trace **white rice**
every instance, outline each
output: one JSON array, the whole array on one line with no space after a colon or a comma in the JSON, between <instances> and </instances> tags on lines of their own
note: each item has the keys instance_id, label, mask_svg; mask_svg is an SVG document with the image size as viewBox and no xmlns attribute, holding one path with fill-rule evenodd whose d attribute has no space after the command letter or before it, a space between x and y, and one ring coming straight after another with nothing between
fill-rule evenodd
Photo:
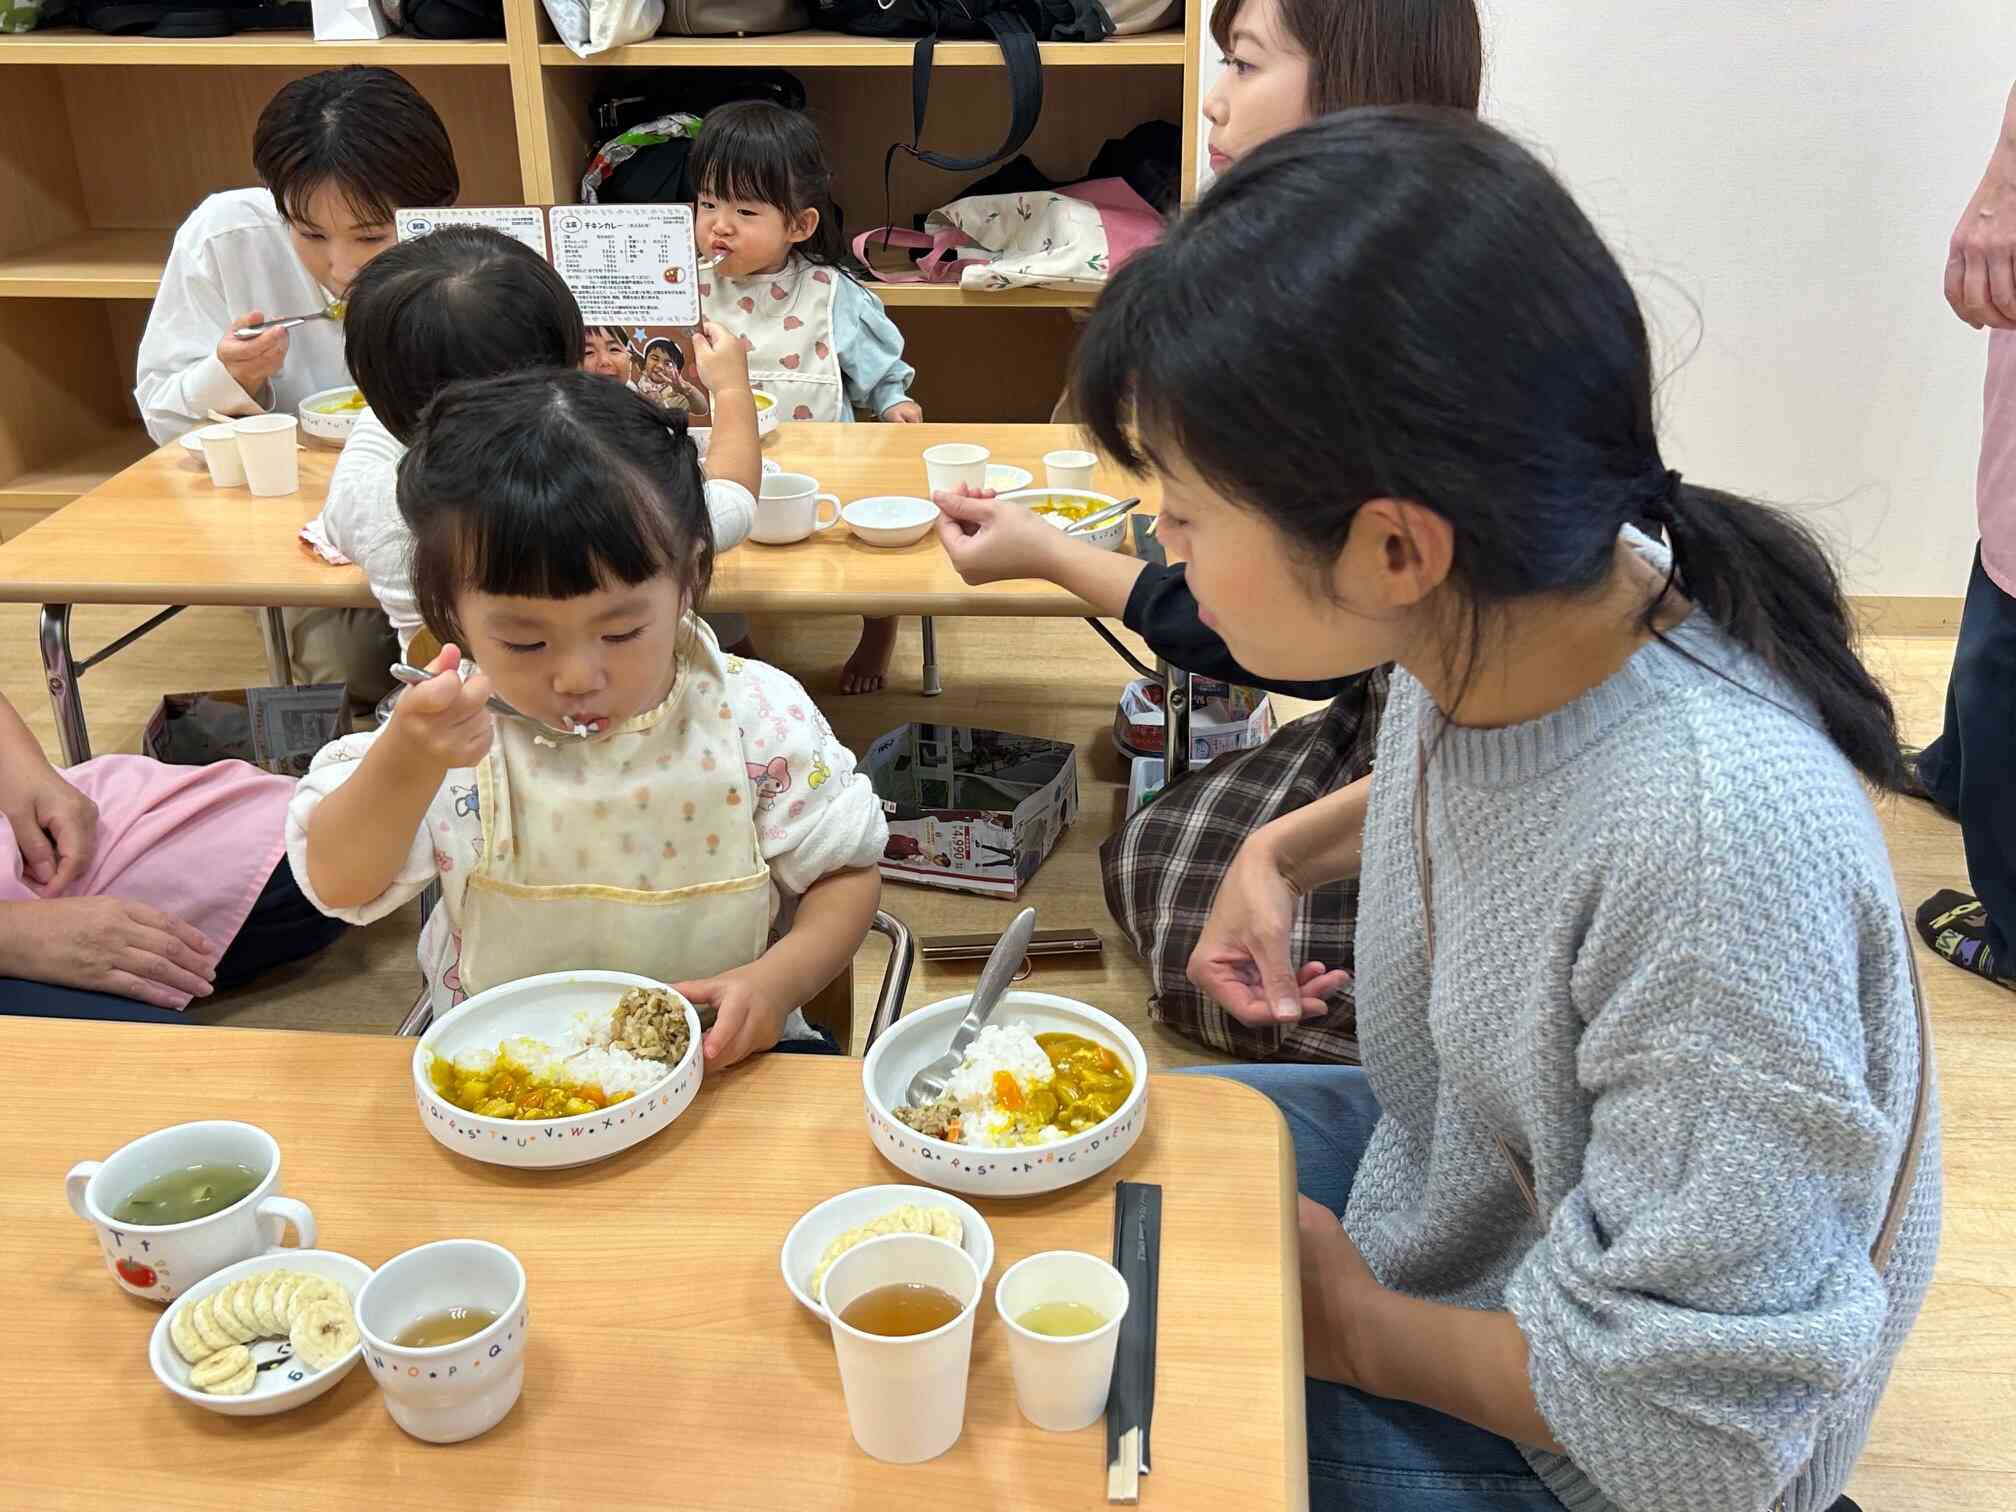
<instances>
[{"instance_id":1,"label":"white rice","mask_svg":"<svg viewBox=\"0 0 2016 1512\"><path fill-rule=\"evenodd\" d=\"M497 1049L542 1078L597 1085L607 1094L642 1092L666 1076L670 1068L611 1045L613 1011L595 1011L578 1009L566 1031L554 1043L522 1035L505 1040ZM465 1070L483 1070L493 1063L497 1051L468 1048L454 1058L454 1064Z\"/></svg>"},{"instance_id":2,"label":"white rice","mask_svg":"<svg viewBox=\"0 0 2016 1512\"><path fill-rule=\"evenodd\" d=\"M970 1147L997 1149L1058 1142L1068 1136L1054 1125L1046 1125L1031 1138L1017 1129L1014 1111L1000 1107L994 1092L994 1078L1001 1071L1010 1074L1023 1094L1052 1084L1055 1068L1026 1024L988 1025L979 1032L958 1069L948 1079L946 1091L961 1107L961 1142Z\"/></svg>"}]
</instances>

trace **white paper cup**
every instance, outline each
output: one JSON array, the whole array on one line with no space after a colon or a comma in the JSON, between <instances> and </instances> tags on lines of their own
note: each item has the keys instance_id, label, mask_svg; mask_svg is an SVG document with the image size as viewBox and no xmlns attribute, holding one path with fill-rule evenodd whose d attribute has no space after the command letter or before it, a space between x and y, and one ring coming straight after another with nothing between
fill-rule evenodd
<instances>
[{"instance_id":1,"label":"white paper cup","mask_svg":"<svg viewBox=\"0 0 2016 1512\"><path fill-rule=\"evenodd\" d=\"M1110 1389L1120 1327L1129 1304L1129 1288L1124 1276L1103 1259L1082 1252L1051 1251L1026 1258L1003 1274L995 1292L996 1308L1009 1333L1011 1362L1019 1410L1036 1427L1052 1431L1073 1431L1090 1426L1103 1415ZM1080 1302L1094 1309L1107 1319L1101 1327L1087 1334L1057 1337L1034 1333L1016 1321L1039 1304L1054 1301Z\"/></svg>"},{"instance_id":2,"label":"white paper cup","mask_svg":"<svg viewBox=\"0 0 2016 1512\"><path fill-rule=\"evenodd\" d=\"M246 477L238 449L236 433L229 424L215 424L198 431L198 438L213 485L221 488L246 486Z\"/></svg>"},{"instance_id":3,"label":"white paper cup","mask_svg":"<svg viewBox=\"0 0 2016 1512\"><path fill-rule=\"evenodd\" d=\"M107 1266L124 1291L155 1301L168 1302L216 1271L279 1248L285 1226L294 1227L301 1248L313 1248L317 1230L312 1214L302 1202L275 1194L280 1172L280 1150L271 1135L258 1127L235 1121L205 1121L176 1125L135 1139L102 1161L81 1161L67 1174L67 1198L74 1211L95 1228ZM115 1221L111 1215L138 1187L173 1171L205 1163L239 1164L261 1175L248 1196L220 1212L172 1225L137 1225Z\"/></svg>"},{"instance_id":4,"label":"white paper cup","mask_svg":"<svg viewBox=\"0 0 2016 1512\"><path fill-rule=\"evenodd\" d=\"M985 486L990 453L987 448L975 444L945 443L930 447L923 453L930 492L954 492L962 486L981 491Z\"/></svg>"},{"instance_id":5,"label":"white paper cup","mask_svg":"<svg viewBox=\"0 0 2016 1512\"><path fill-rule=\"evenodd\" d=\"M1058 450L1046 454L1043 459L1047 487L1056 490L1073 489L1082 490L1092 488L1097 459L1092 452L1081 450Z\"/></svg>"},{"instance_id":6,"label":"white paper cup","mask_svg":"<svg viewBox=\"0 0 2016 1512\"><path fill-rule=\"evenodd\" d=\"M841 504L837 495L819 490L817 480L807 475L780 471L763 475L750 536L753 541L768 544L788 544L803 540L816 532L827 530L839 522ZM823 517L822 504L832 504L831 517Z\"/></svg>"},{"instance_id":7,"label":"white paper cup","mask_svg":"<svg viewBox=\"0 0 2016 1512\"><path fill-rule=\"evenodd\" d=\"M298 488L298 419L290 414L267 414L239 419L232 422L245 482L255 496L270 497L294 494Z\"/></svg>"},{"instance_id":8,"label":"white paper cup","mask_svg":"<svg viewBox=\"0 0 2016 1512\"><path fill-rule=\"evenodd\" d=\"M430 1443L457 1443L486 1433L506 1416L522 1392L528 1317L525 1271L512 1252L487 1241L462 1239L429 1243L394 1257L373 1274L355 1298L355 1313L367 1367L380 1386L389 1415L406 1433ZM497 1321L464 1341L427 1348L402 1348L392 1338L423 1317L457 1306L490 1309L498 1314Z\"/></svg>"},{"instance_id":9,"label":"white paper cup","mask_svg":"<svg viewBox=\"0 0 2016 1512\"><path fill-rule=\"evenodd\" d=\"M898 1234L867 1241L844 1253L828 1271L819 1294L831 1326L853 1438L873 1458L893 1463L920 1463L938 1457L954 1446L962 1433L975 1316L983 1281L972 1256L948 1241L916 1234ZM864 1333L842 1322L840 1314L859 1297L884 1285L914 1283L938 1287L962 1302L959 1317L933 1332L899 1339Z\"/></svg>"}]
</instances>

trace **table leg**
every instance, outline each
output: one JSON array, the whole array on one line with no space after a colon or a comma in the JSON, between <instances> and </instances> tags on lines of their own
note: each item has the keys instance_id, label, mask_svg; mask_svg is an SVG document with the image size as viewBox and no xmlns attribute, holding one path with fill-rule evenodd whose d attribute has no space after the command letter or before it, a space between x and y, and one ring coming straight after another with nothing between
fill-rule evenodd
<instances>
[{"instance_id":1,"label":"table leg","mask_svg":"<svg viewBox=\"0 0 2016 1512\"><path fill-rule=\"evenodd\" d=\"M924 697L937 697L943 692L937 657L937 649L934 618L925 615L922 620L923 668L922 673L922 692Z\"/></svg>"},{"instance_id":2,"label":"table leg","mask_svg":"<svg viewBox=\"0 0 2016 1512\"><path fill-rule=\"evenodd\" d=\"M1192 676L1162 661L1160 667L1165 694L1165 762L1164 785L1172 784L1187 772L1190 764L1189 740L1192 699Z\"/></svg>"},{"instance_id":3,"label":"table leg","mask_svg":"<svg viewBox=\"0 0 2016 1512\"><path fill-rule=\"evenodd\" d=\"M285 687L291 685L293 675L288 633L282 608L266 607L261 610L263 635L268 661L270 678L275 686Z\"/></svg>"},{"instance_id":4,"label":"table leg","mask_svg":"<svg viewBox=\"0 0 2016 1512\"><path fill-rule=\"evenodd\" d=\"M91 753L87 726L78 678L80 671L75 665L70 644L71 604L51 604L42 606L40 626L40 646L63 764L68 767L90 759Z\"/></svg>"}]
</instances>

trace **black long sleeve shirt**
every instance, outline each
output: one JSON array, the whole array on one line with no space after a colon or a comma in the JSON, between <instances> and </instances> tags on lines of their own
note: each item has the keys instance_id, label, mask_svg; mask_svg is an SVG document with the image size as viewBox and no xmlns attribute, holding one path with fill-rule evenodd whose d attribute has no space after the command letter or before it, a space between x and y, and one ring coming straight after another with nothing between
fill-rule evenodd
<instances>
[{"instance_id":1,"label":"black long sleeve shirt","mask_svg":"<svg viewBox=\"0 0 2016 1512\"><path fill-rule=\"evenodd\" d=\"M1184 565L1145 565L1132 590L1122 619L1126 626L1144 638L1156 654L1183 671L1298 698L1319 700L1335 698L1356 684L1363 675L1318 682L1280 681L1254 676L1233 658L1223 641L1200 620L1197 600L1188 588Z\"/></svg>"}]
</instances>

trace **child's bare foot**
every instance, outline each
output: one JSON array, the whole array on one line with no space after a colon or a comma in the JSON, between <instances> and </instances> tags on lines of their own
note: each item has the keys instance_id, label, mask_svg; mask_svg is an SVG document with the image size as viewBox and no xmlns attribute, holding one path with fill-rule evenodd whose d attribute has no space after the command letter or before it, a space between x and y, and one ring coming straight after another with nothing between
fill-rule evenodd
<instances>
[{"instance_id":1,"label":"child's bare foot","mask_svg":"<svg viewBox=\"0 0 2016 1512\"><path fill-rule=\"evenodd\" d=\"M864 618L861 639L845 666L841 676L841 693L850 695L880 692L886 683L895 643L897 619L889 618Z\"/></svg>"}]
</instances>

